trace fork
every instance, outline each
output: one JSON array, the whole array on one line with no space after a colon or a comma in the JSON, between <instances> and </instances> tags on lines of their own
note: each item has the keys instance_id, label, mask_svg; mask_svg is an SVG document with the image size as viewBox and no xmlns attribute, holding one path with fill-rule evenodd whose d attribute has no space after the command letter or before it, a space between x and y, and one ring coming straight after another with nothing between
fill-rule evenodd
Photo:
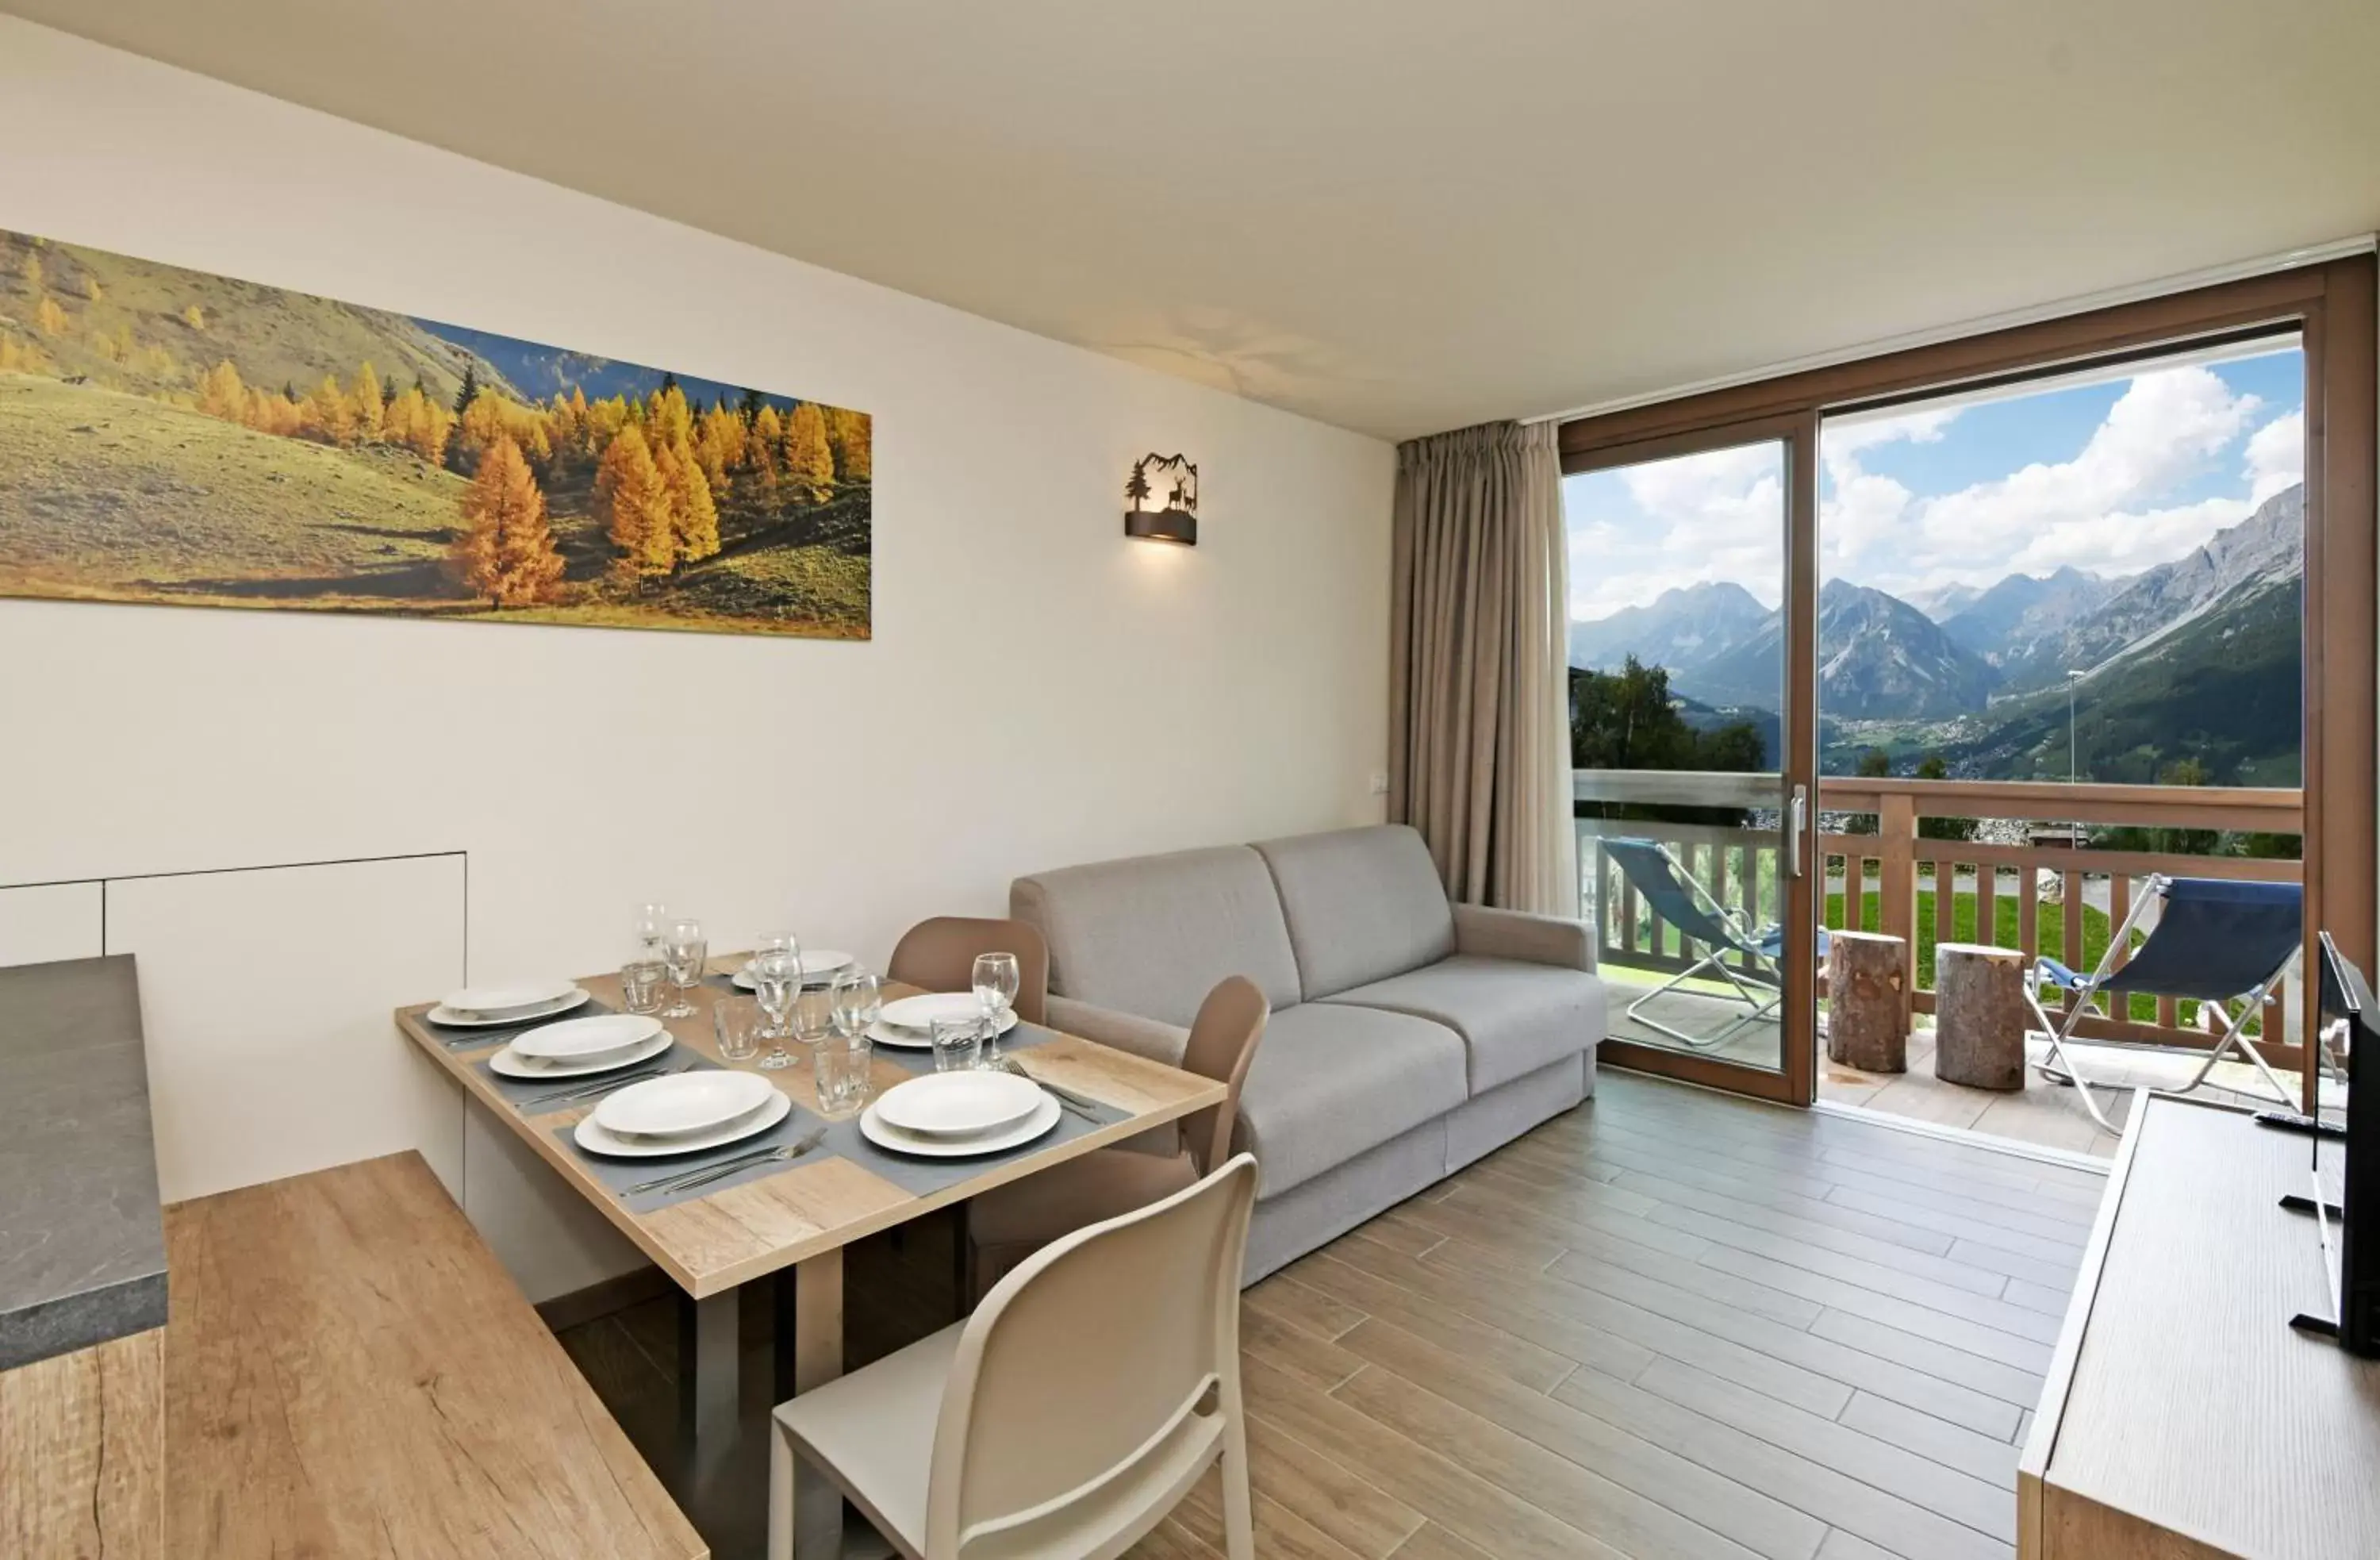
<instances>
[{"instance_id":1,"label":"fork","mask_svg":"<svg viewBox=\"0 0 2380 1560\"><path fill-rule=\"evenodd\" d=\"M814 1150L826 1133L824 1127L810 1131L793 1143L748 1152L699 1169L681 1172L629 1186L623 1195L632 1196L689 1189L760 1164L792 1161Z\"/></svg>"},{"instance_id":2,"label":"fork","mask_svg":"<svg viewBox=\"0 0 2380 1560\"><path fill-rule=\"evenodd\" d=\"M533 1114L597 1098L632 1084L684 1072L689 1069L690 1064L680 1064L648 1071L641 1071L624 1077L614 1077L600 1082L533 1095L518 1103L518 1108L525 1113Z\"/></svg>"},{"instance_id":3,"label":"fork","mask_svg":"<svg viewBox=\"0 0 2380 1560\"><path fill-rule=\"evenodd\" d=\"M1056 1100L1062 1108L1095 1125L1103 1124L1092 1102L1072 1092L1035 1078L1010 1057L1002 1056L991 1065L993 1069L1033 1081Z\"/></svg>"}]
</instances>

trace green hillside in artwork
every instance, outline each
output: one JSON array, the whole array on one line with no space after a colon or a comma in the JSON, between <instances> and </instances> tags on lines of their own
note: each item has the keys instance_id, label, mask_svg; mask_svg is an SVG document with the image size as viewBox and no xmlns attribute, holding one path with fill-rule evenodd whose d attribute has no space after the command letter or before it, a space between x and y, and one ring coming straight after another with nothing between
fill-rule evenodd
<instances>
[{"instance_id":1,"label":"green hillside in artwork","mask_svg":"<svg viewBox=\"0 0 2380 1560\"><path fill-rule=\"evenodd\" d=\"M0 594L88 600L388 612L444 617L865 638L870 629L873 428L865 414L148 262L0 231ZM516 383L538 383L544 397L523 396Z\"/></svg>"}]
</instances>

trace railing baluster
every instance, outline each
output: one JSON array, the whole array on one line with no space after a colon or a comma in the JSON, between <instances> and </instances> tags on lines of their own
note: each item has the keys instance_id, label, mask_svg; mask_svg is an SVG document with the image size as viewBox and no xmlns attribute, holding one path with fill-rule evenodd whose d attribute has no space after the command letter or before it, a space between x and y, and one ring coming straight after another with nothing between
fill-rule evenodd
<instances>
[{"instance_id":1,"label":"railing baluster","mask_svg":"<svg viewBox=\"0 0 2380 1560\"><path fill-rule=\"evenodd\" d=\"M2062 959L2068 967L2081 972L2086 972L2082 958L2085 879L2083 873L2069 869L2062 873L2062 925L2063 938Z\"/></svg>"},{"instance_id":2,"label":"railing baluster","mask_svg":"<svg viewBox=\"0 0 2380 1560\"><path fill-rule=\"evenodd\" d=\"M1844 929L1855 931L1866 930L1864 914L1865 890L1865 859L1855 847L1844 857L1844 908L1841 924Z\"/></svg>"},{"instance_id":3,"label":"railing baluster","mask_svg":"<svg viewBox=\"0 0 2380 1560\"><path fill-rule=\"evenodd\" d=\"M2112 944L2115 932L2122 926L2131 911L2131 880L2124 874L2112 874L2110 881L2109 932ZM2129 1027L2131 1016L2130 997L2120 995L2109 998L2110 1018ZM2113 946L2111 969L2119 969L2129 961L2128 939L2125 945ZM2122 1011L2114 1011L2119 1005Z\"/></svg>"},{"instance_id":4,"label":"railing baluster","mask_svg":"<svg viewBox=\"0 0 2380 1560\"><path fill-rule=\"evenodd\" d=\"M1934 860L1935 886L1935 910L1934 924L1936 944L1955 940L1956 863L1945 856ZM1917 972L1918 982L1931 991L1935 974L1933 969L1921 967Z\"/></svg>"},{"instance_id":5,"label":"railing baluster","mask_svg":"<svg viewBox=\"0 0 2380 1560\"><path fill-rule=\"evenodd\" d=\"M2021 869L2017 888L2018 899L2018 945L2024 957L2028 981L2032 979L2039 953L2038 913L2039 887L2039 869L2032 864Z\"/></svg>"},{"instance_id":6,"label":"railing baluster","mask_svg":"<svg viewBox=\"0 0 2380 1560\"><path fill-rule=\"evenodd\" d=\"M1974 943L1989 946L1999 946L1997 916L1997 880L1998 869L1994 863L1983 862L1976 865L1974 883Z\"/></svg>"}]
</instances>

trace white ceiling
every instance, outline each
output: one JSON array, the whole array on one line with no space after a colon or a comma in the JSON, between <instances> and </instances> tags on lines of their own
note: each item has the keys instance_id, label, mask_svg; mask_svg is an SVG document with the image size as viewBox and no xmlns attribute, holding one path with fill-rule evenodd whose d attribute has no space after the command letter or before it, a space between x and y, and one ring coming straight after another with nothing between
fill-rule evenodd
<instances>
[{"instance_id":1,"label":"white ceiling","mask_svg":"<svg viewBox=\"0 0 2380 1560\"><path fill-rule=\"evenodd\" d=\"M0 0L1 9L1045 334L1387 437L1599 403L2380 227L2380 2L2350 0Z\"/></svg>"}]
</instances>

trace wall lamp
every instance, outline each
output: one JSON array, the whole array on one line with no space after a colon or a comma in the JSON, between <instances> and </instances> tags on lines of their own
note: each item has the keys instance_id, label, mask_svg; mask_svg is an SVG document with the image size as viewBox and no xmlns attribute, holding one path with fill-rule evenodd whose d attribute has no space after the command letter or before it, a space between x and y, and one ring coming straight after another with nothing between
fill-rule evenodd
<instances>
[{"instance_id":1,"label":"wall lamp","mask_svg":"<svg viewBox=\"0 0 2380 1560\"><path fill-rule=\"evenodd\" d=\"M1152 452L1135 462L1124 489L1129 506L1124 518L1126 536L1195 547L1197 534L1196 507L1197 468L1180 453L1166 457Z\"/></svg>"}]
</instances>

